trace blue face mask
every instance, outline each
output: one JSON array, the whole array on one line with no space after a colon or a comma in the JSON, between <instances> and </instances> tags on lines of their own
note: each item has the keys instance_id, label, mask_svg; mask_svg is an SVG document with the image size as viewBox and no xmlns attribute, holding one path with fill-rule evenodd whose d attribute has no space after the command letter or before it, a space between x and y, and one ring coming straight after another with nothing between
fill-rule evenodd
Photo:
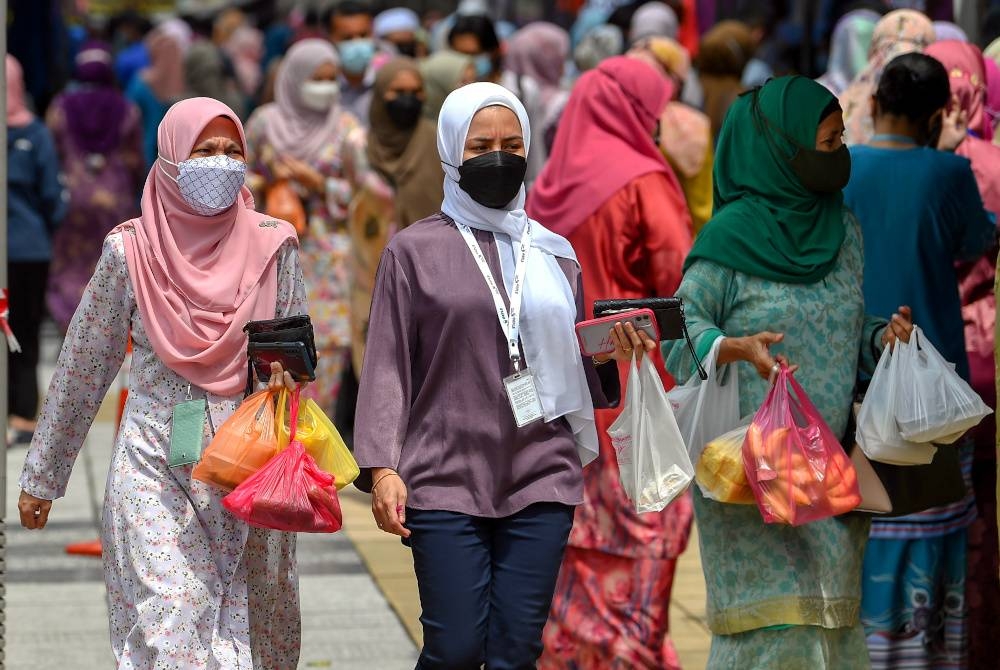
<instances>
[{"instance_id":1,"label":"blue face mask","mask_svg":"<svg viewBox=\"0 0 1000 670\"><path fill-rule=\"evenodd\" d=\"M490 75L493 69L493 63L490 55L485 53L479 55L474 58L474 62L477 78L482 79Z\"/></svg>"},{"instance_id":2,"label":"blue face mask","mask_svg":"<svg viewBox=\"0 0 1000 670\"><path fill-rule=\"evenodd\" d=\"M337 44L342 66L345 72L354 75L359 75L365 72L375 53L375 45L373 40L369 38L358 38L344 41Z\"/></svg>"}]
</instances>

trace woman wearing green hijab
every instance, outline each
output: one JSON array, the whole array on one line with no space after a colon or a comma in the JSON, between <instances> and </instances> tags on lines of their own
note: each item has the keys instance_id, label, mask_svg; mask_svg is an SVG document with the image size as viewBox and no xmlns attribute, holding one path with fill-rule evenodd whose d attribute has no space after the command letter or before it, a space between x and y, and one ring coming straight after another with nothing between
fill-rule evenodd
<instances>
[{"instance_id":1,"label":"woman wearing green hijab","mask_svg":"<svg viewBox=\"0 0 1000 670\"><path fill-rule=\"evenodd\" d=\"M863 253L859 224L843 204L841 191L850 177L850 156L842 141L843 117L836 99L822 86L804 77L783 77L739 97L732 105L720 133L714 175L715 214L694 242L677 295L685 300L688 323L699 356L704 356L718 337L724 337L718 362L739 364L741 414L748 417L758 409L767 394L771 369L783 362L797 367L796 377L836 434L845 432L859 365L870 373L883 347L897 337L908 339L911 326L906 308L889 323L865 316L862 293ZM859 515L828 519L797 527L764 524L756 507L718 503L704 498L696 488L694 496L708 596L708 618L713 637L708 667L807 669L868 667L865 637L859 620L861 569L869 523ZM689 377L694 363L682 347L667 345L667 367L679 380Z\"/></svg>"}]
</instances>

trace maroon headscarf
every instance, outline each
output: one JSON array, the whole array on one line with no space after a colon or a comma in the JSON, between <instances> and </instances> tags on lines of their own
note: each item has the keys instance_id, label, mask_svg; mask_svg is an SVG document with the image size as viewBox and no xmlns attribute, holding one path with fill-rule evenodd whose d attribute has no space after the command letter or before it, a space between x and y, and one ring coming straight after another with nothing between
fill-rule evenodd
<instances>
[{"instance_id":1,"label":"maroon headscarf","mask_svg":"<svg viewBox=\"0 0 1000 670\"><path fill-rule=\"evenodd\" d=\"M612 57L581 76L574 88L561 118L550 158L532 187L526 210L530 216L560 235L568 236L614 194L637 177L653 172L661 172L676 180L653 138L655 127L672 93L672 84L647 62L627 57Z\"/></svg>"},{"instance_id":2,"label":"maroon headscarf","mask_svg":"<svg viewBox=\"0 0 1000 670\"><path fill-rule=\"evenodd\" d=\"M77 55L75 78L80 86L62 96L61 102L69 133L74 144L83 152L89 154L108 154L117 148L121 139L121 129L129 108L129 103L115 87L111 50L107 44L97 41L87 41Z\"/></svg>"}]
</instances>

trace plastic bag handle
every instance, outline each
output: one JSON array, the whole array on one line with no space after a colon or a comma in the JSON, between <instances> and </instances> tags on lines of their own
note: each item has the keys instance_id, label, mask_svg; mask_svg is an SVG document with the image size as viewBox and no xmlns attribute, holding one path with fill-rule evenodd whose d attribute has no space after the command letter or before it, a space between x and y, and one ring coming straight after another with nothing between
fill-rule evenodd
<instances>
[{"instance_id":1,"label":"plastic bag handle","mask_svg":"<svg viewBox=\"0 0 1000 670\"><path fill-rule=\"evenodd\" d=\"M290 429L289 444L295 441L299 409L301 387L297 385L291 393L291 399L290 403L291 407L289 420L290 424L289 431Z\"/></svg>"}]
</instances>

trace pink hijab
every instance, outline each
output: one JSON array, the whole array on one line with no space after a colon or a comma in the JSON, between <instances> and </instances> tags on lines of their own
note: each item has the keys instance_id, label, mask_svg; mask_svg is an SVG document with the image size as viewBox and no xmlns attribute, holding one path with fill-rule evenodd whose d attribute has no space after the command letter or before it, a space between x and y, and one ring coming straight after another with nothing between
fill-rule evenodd
<instances>
[{"instance_id":1,"label":"pink hijab","mask_svg":"<svg viewBox=\"0 0 1000 670\"><path fill-rule=\"evenodd\" d=\"M114 229L124 231L127 264L142 322L154 351L169 368L197 387L222 396L234 396L244 388L247 365L244 355L247 339L241 328L249 321L275 318L277 289L276 256L283 243L297 238L291 225L254 212L251 193L244 187L241 198L226 212L208 217L195 214L182 197L174 179L176 168L159 159L150 171L141 200L141 216ZM176 164L187 159L200 133L213 118L226 117L236 123L244 148L243 128L236 114L224 104L211 98L193 98L176 103L168 111L158 129L158 151L162 157Z\"/></svg>"},{"instance_id":2,"label":"pink hijab","mask_svg":"<svg viewBox=\"0 0 1000 670\"><path fill-rule=\"evenodd\" d=\"M142 71L141 77L159 100L168 102L179 99L185 92L184 65L185 46L179 36L162 26L152 32L147 38L146 43L150 56L150 66Z\"/></svg>"},{"instance_id":3,"label":"pink hijab","mask_svg":"<svg viewBox=\"0 0 1000 670\"><path fill-rule=\"evenodd\" d=\"M654 129L672 93L672 84L649 63L635 58L620 56L606 59L598 67L583 74L574 88L562 116L550 158L534 184L526 208L530 216L561 236L568 236L613 195L635 178L653 172L662 172L672 180L677 180L653 139Z\"/></svg>"},{"instance_id":4,"label":"pink hijab","mask_svg":"<svg viewBox=\"0 0 1000 670\"><path fill-rule=\"evenodd\" d=\"M22 67L15 57L7 54L6 59L7 120L8 127L22 127L28 125L35 117L27 107L24 79Z\"/></svg>"},{"instance_id":5,"label":"pink hijab","mask_svg":"<svg viewBox=\"0 0 1000 670\"><path fill-rule=\"evenodd\" d=\"M957 154L967 157L971 162L985 207L989 211L1000 214L1000 147L996 147L986 139L986 129L989 124L986 112L986 72L982 52L973 44L953 40L933 43L925 52L943 64L949 75L952 95L957 98L962 109L968 114L970 135L956 150Z\"/></svg>"},{"instance_id":6,"label":"pink hijab","mask_svg":"<svg viewBox=\"0 0 1000 670\"><path fill-rule=\"evenodd\" d=\"M267 138L279 154L285 154L312 164L326 147L339 138L343 111L339 104L324 112L316 112L302 103L300 91L303 83L312 78L316 69L329 62L339 66L340 59L333 45L326 40L309 38L298 42L291 47L281 64L275 81L275 102L264 108Z\"/></svg>"}]
</instances>

